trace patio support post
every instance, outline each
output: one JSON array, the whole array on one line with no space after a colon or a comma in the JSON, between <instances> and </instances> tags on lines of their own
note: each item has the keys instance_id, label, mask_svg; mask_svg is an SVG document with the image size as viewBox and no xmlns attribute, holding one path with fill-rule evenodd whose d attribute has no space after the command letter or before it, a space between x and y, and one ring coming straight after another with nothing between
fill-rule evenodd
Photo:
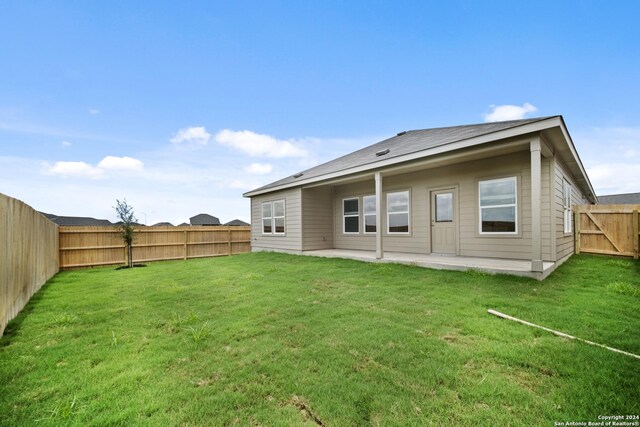
<instances>
[{"instance_id":1,"label":"patio support post","mask_svg":"<svg viewBox=\"0 0 640 427\"><path fill-rule=\"evenodd\" d=\"M531 207L532 253L531 272L543 272L543 267L541 241L541 182L542 178L541 169L541 139L537 136L530 141L531 163Z\"/></svg>"},{"instance_id":2,"label":"patio support post","mask_svg":"<svg viewBox=\"0 0 640 427\"><path fill-rule=\"evenodd\" d=\"M383 253L382 225L382 177L380 172L375 172L375 189L376 211L376 259L382 259L384 254Z\"/></svg>"}]
</instances>

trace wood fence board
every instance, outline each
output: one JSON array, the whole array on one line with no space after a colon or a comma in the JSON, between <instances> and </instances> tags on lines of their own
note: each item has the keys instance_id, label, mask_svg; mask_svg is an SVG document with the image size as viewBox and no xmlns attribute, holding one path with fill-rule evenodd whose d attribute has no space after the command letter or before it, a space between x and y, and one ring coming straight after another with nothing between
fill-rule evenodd
<instances>
[{"instance_id":1,"label":"wood fence board","mask_svg":"<svg viewBox=\"0 0 640 427\"><path fill-rule=\"evenodd\" d=\"M639 230L640 226L639 221L638 209L633 209L632 219L633 227L632 231L633 239L633 243L634 259L639 259L640 251L640 234Z\"/></svg>"},{"instance_id":2,"label":"wood fence board","mask_svg":"<svg viewBox=\"0 0 640 427\"><path fill-rule=\"evenodd\" d=\"M250 227L206 226L202 227L194 226L171 227L167 226L136 228L132 251L134 263L165 260L199 258L213 256L223 256L251 251ZM60 268L72 268L119 264L126 264L126 248L116 227L84 227L66 226L60 228Z\"/></svg>"},{"instance_id":3,"label":"wood fence board","mask_svg":"<svg viewBox=\"0 0 640 427\"><path fill-rule=\"evenodd\" d=\"M8 322L16 316L29 300L59 269L58 226L26 204L16 199L0 194L0 334L1 336Z\"/></svg>"}]
</instances>

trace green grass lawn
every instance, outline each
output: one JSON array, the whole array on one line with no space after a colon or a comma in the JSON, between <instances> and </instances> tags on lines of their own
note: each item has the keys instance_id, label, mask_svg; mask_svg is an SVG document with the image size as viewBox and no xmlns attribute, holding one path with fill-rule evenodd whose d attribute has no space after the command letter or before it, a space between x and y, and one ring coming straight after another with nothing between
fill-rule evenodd
<instances>
[{"instance_id":1,"label":"green grass lawn","mask_svg":"<svg viewBox=\"0 0 640 427\"><path fill-rule=\"evenodd\" d=\"M597 421L598 415L640 414L640 360L558 337L486 314L488 308L640 355L640 265L637 261L582 255L573 257L544 282L508 276L493 276L475 272L447 272L407 266L262 253L230 257L158 263L130 270L103 268L59 273L37 294L0 339L0 425L211 425L470 425L553 425L554 421Z\"/></svg>"}]
</instances>

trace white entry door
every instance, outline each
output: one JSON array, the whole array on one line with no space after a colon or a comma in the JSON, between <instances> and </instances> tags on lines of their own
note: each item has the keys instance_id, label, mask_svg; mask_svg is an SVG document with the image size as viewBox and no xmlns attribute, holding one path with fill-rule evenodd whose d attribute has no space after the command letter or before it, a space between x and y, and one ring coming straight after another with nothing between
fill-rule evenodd
<instances>
[{"instance_id":1,"label":"white entry door","mask_svg":"<svg viewBox=\"0 0 640 427\"><path fill-rule=\"evenodd\" d=\"M456 254L458 235L457 237L456 199L456 189L447 189L435 191L431 191L431 235L432 253L439 254Z\"/></svg>"}]
</instances>

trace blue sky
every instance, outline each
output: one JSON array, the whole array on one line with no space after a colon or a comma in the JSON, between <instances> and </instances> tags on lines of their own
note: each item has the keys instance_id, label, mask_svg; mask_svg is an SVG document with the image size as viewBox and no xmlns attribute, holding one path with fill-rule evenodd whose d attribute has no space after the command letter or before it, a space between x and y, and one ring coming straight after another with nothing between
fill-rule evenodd
<instances>
[{"instance_id":1,"label":"blue sky","mask_svg":"<svg viewBox=\"0 0 640 427\"><path fill-rule=\"evenodd\" d=\"M0 23L0 191L45 212L115 219L115 199L126 198L143 222L181 222L200 212L212 213L224 221L249 218L249 204L241 193L405 130L482 122L486 120L562 114L598 194L640 191L640 79L640 3L587 1L491 2L373 2L293 2L32 2L3 2Z\"/></svg>"}]
</instances>

